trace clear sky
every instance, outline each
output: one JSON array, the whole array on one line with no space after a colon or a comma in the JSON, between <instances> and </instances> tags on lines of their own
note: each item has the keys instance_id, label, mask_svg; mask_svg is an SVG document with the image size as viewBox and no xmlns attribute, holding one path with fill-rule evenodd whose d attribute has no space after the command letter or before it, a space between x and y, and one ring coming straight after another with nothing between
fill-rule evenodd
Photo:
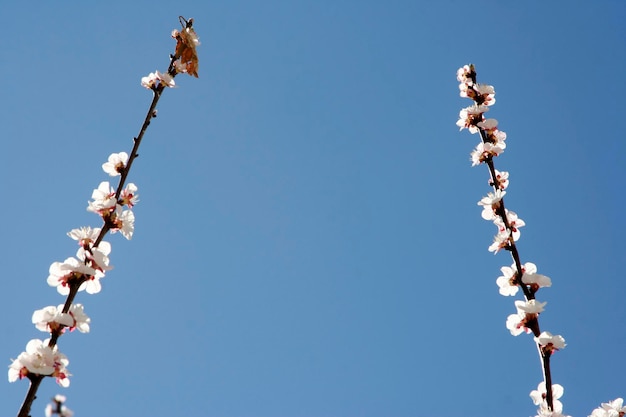
<instances>
[{"instance_id":1,"label":"clear sky","mask_svg":"<svg viewBox=\"0 0 626 417\"><path fill-rule=\"evenodd\" d=\"M45 379L31 415L41 417L48 398L62 392L77 417L131 416L320 417L360 416L521 417L536 414L528 394L542 379L536 348L530 336L511 337L504 322L514 310L513 299L500 296L495 282L501 267L511 265L509 254L487 252L496 228L482 219L476 202L489 191L485 166L470 167L469 154L479 139L455 126L459 110L471 102L458 96L457 68L472 61L482 82L495 85L497 102L489 112L508 135L508 147L495 166L511 173L506 205L527 222L518 245L524 262L534 262L554 283L537 297L547 303L541 328L564 336L568 346L553 357L554 382L565 387L564 413L586 417L599 403L626 396L624 238L625 133L626 3L622 1L279 1L181 1L173 2L12 2L1 7L3 88L1 93L3 217L0 246L4 288L0 294L5 316L0 355L8 366L31 338L46 338L29 323L33 310L65 300L46 284L50 263L75 255L76 244L64 234L77 226L99 226L99 218L85 210L93 189L108 176L99 168L111 152L129 151L152 96L139 82L149 72L166 69L179 16L193 17L200 40L200 79L177 77L178 88L165 92L129 177L139 188L135 236L130 242L111 234L113 266L98 295L78 294L92 320L91 333L62 336L58 346L70 358L71 387L64 389ZM24 380L0 388L0 416L15 416L28 386Z\"/></svg>"}]
</instances>

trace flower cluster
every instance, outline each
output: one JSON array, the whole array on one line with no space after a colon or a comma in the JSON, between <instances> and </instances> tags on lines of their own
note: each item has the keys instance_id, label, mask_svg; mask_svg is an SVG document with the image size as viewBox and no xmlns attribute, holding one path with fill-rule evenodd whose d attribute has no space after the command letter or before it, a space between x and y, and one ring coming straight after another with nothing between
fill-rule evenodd
<instances>
[{"instance_id":1,"label":"flower cluster","mask_svg":"<svg viewBox=\"0 0 626 417\"><path fill-rule=\"evenodd\" d=\"M69 363L69 361L65 355L59 352L56 346L52 347L49 346L49 340L32 339L27 343L25 351L18 356L9 367L8 376L9 382L13 382L19 379L33 375L41 375L55 377L58 384L64 387L68 387L70 383L68 376L70 375L66 368Z\"/></svg>"},{"instance_id":2,"label":"flower cluster","mask_svg":"<svg viewBox=\"0 0 626 417\"><path fill-rule=\"evenodd\" d=\"M114 233L118 231L127 239L130 240L134 232L134 222L135 218L133 213L130 209L138 202L137 189L134 183L129 183L118 195L110 185L108 181L104 181L92 192L92 201L88 202L87 210L100 215L104 221L105 225Z\"/></svg>"},{"instance_id":3,"label":"flower cluster","mask_svg":"<svg viewBox=\"0 0 626 417\"><path fill-rule=\"evenodd\" d=\"M68 296L68 300L72 299L76 293L83 290L90 294L95 294L101 291L101 280L111 268L109 257L111 250L111 243L101 240L106 231L119 232L130 240L134 231L134 215L130 209L138 202L137 187L130 182L119 194L111 188L108 182L102 182L93 193L87 209L100 215L105 225L101 228L82 227L72 230L66 234L79 244L75 257L70 257L61 262L53 262L50 267L47 282L50 286L55 287L60 294ZM68 372L64 369L68 362L66 357L57 351L56 340L67 329L84 333L90 332L90 318L85 314L83 304L66 304L68 305L48 306L34 312L31 319L37 329L50 333L51 337L44 342L36 338L29 342L25 351L9 366L9 382L36 375L56 377L58 383L65 387L69 385ZM125 152L109 155L108 161L102 165L103 170L111 176L118 175L126 170L128 156Z\"/></svg>"},{"instance_id":4,"label":"flower cluster","mask_svg":"<svg viewBox=\"0 0 626 417\"><path fill-rule=\"evenodd\" d=\"M602 403L600 407L595 409L589 417L624 417L626 414L626 406L623 405L624 401L622 398L618 398L608 403Z\"/></svg>"},{"instance_id":5,"label":"flower cluster","mask_svg":"<svg viewBox=\"0 0 626 417\"><path fill-rule=\"evenodd\" d=\"M62 313L63 305L59 305L58 307L50 306L40 310L36 310L33 314L32 321L39 330L46 332L51 332L59 331L62 333L67 328L71 331L77 330L82 333L88 333L90 330L90 318L84 312L83 304L72 304L67 313Z\"/></svg>"},{"instance_id":6,"label":"flower cluster","mask_svg":"<svg viewBox=\"0 0 626 417\"><path fill-rule=\"evenodd\" d=\"M564 391L560 385L552 385L548 359L552 353L565 347L565 341L562 336L540 331L538 318L547 303L536 300L535 296L540 288L552 286L551 280L547 276L538 274L536 265L530 261L522 265L516 244L521 235L520 229L526 224L516 213L506 208L504 202L505 190L509 185L509 172L495 170L494 159L506 150L506 133L498 129L497 119L486 118L485 114L495 102L495 90L493 86L477 83L474 65L465 65L457 71L457 79L460 83L460 96L473 100L474 104L461 110L457 124L461 129L468 129L472 134L479 133L482 140L471 153L472 166L483 164L488 166L490 174L489 184L494 189L476 204L482 207L481 218L492 222L497 227L497 232L488 250L494 254L504 249L512 254L513 265L501 267L502 275L495 280L502 296L516 296L521 288L525 300L515 300L516 313L508 316L506 326L514 337L522 333L532 333L539 349L544 366L544 380L531 395L535 404L540 406L538 415L545 416L550 415L554 417L562 415L562 405L558 400ZM546 383L551 387L550 392L546 393Z\"/></svg>"}]
</instances>

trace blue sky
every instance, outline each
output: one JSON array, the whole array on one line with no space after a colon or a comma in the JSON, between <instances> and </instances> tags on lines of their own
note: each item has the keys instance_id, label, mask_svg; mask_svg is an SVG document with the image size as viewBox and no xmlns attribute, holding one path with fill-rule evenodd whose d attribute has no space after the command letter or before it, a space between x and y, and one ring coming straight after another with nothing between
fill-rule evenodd
<instances>
[{"instance_id":1,"label":"blue sky","mask_svg":"<svg viewBox=\"0 0 626 417\"><path fill-rule=\"evenodd\" d=\"M626 368L623 293L625 143L624 137L626 44L626 6L622 1L570 2L271 1L259 2L114 2L65 5L15 3L2 7L4 84L0 106L4 136L1 168L5 197L0 264L5 275L2 301L7 318L0 348L8 366L30 339L46 337L29 323L33 310L64 301L46 282L49 265L75 254L75 243L64 234L82 225L99 226L99 219L84 209L94 187L107 178L100 167L111 152L129 151L152 97L138 82L151 71L165 69L174 45L169 32L178 26L178 15L193 17L201 42L199 79L177 77L178 88L165 93L129 177L139 188L135 237L129 242L118 235L109 236L115 269L106 275L100 295L78 294L92 320L92 333L62 336L59 348L69 356L72 385L67 390L46 379L31 415L42 415L48 397L63 392L77 417L124 416L531 416L536 410L528 395L542 379L536 350L530 336L511 337L503 323L514 310L513 299L499 296L495 280L511 257L487 252L496 228L481 219L477 201L488 192L486 167L470 167L469 154L479 139L455 127L459 110L470 102L458 97L456 68L471 62L477 66L479 81L495 85L497 102L489 112L508 135L508 148L495 165L511 174L506 206L527 222L518 245L524 262L534 262L554 283L537 297L549 303L541 317L542 329L563 335L569 346L553 358L553 381L564 386L564 413L584 417L602 402L626 395L622 376ZM15 415L28 386L24 380L0 389L0 415Z\"/></svg>"}]
</instances>

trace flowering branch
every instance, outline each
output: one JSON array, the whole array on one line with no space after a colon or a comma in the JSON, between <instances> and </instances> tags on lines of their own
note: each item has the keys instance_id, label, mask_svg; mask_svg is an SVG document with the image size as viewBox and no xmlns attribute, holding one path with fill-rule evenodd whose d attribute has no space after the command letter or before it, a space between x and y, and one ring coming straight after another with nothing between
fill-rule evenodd
<instances>
[{"instance_id":1,"label":"flowering branch","mask_svg":"<svg viewBox=\"0 0 626 417\"><path fill-rule=\"evenodd\" d=\"M457 125L462 129L467 128L472 133L479 133L482 141L471 154L472 165L486 164L490 174L490 181L493 191L477 203L483 207L482 217L493 222L499 229L489 250L495 253L502 249L509 251L513 260L513 265L500 268L503 275L496 280L502 295L514 296L520 288L524 296L524 301L516 301L517 313L509 316L507 326L514 336L524 333L533 333L541 360L544 380L531 395L535 404L540 406L539 411L540 416L549 415L555 417L561 415L562 405L558 400L563 391L561 385L553 385L550 367L550 358L553 352L565 348L565 341L561 336L541 331L538 318L546 303L542 303L536 300L536 292L542 287L551 286L551 280L547 277L536 273L536 266L530 262L523 265L516 243L520 236L519 228L526 224L516 214L505 207L504 198L508 184L508 172L500 172L495 168L494 158L503 153L506 146L506 134L497 128L498 122L494 119L486 119L484 115L495 102L495 91L493 86L476 83L476 73L473 65L466 65L458 70L457 78L460 83L460 96L472 99L475 104L462 110Z\"/></svg>"},{"instance_id":2,"label":"flowering branch","mask_svg":"<svg viewBox=\"0 0 626 417\"><path fill-rule=\"evenodd\" d=\"M462 109L457 124L461 129L468 129L472 134L479 133L482 140L471 154L472 165L486 164L490 174L490 181L493 191L477 203L483 207L482 216L485 220L491 220L499 229L489 250L495 253L502 249L509 251L513 260L513 265L500 268L503 274L496 280L501 296L515 296L520 288L525 298L514 302L518 313L508 316L506 324L512 335L516 336L524 332L533 334L541 360L543 381L529 394L535 405L539 406L537 417L565 417L562 413L563 407L559 399L564 391L561 385L553 384L550 366L551 354L566 347L564 337L546 332L541 332L538 318L547 303L536 301L536 293L541 287L551 287L551 279L538 273L536 265L530 262L522 264L521 259L516 243L520 236L519 228L526 224L515 213L505 208L504 199L508 185L509 173L495 169L494 158L503 153L506 147L506 133L498 129L497 119L487 119L483 116L495 102L495 90L492 85L477 84L474 65L465 65L457 71L461 97L466 97L475 101L472 106ZM594 410L590 417L624 417L626 413L621 397L609 403L603 403L601 407Z\"/></svg>"},{"instance_id":3,"label":"flowering branch","mask_svg":"<svg viewBox=\"0 0 626 417\"><path fill-rule=\"evenodd\" d=\"M164 90L175 85L174 79L177 74L184 73L197 77L198 61L196 50L199 40L193 28L193 19L179 18L183 30L174 30L171 35L177 41L175 53L171 55L168 69L164 74L157 71L142 78L141 84L153 92L152 101L138 135L133 139L134 143L130 155L123 152L111 154L102 169L111 176L121 176L115 192L106 180L93 191L87 210L99 214L104 224L99 228L84 227L70 231L67 235L78 241L79 247L76 257L67 258L64 262L54 262L50 267L47 281L50 286L56 287L59 293L66 296L65 303L57 307L49 306L34 312L32 320L38 329L50 333L50 338L44 341L33 339L27 344L26 348L9 367L8 377L10 382L25 378L30 380L29 389L17 417L27 417L41 382L46 377L55 377L60 386L69 387L68 358L57 349L58 338L68 329L72 331L76 329L84 333L89 332L90 319L84 313L82 304L72 304L78 292L84 290L91 295L101 291L100 279L113 267L109 265L110 244L103 240L108 232L114 233L119 231L129 241L134 233L134 215L131 209L139 201L135 184L126 182L133 161L137 158L139 146L152 118L156 117L156 106ZM60 402L55 398L59 415L64 397L59 395Z\"/></svg>"}]
</instances>

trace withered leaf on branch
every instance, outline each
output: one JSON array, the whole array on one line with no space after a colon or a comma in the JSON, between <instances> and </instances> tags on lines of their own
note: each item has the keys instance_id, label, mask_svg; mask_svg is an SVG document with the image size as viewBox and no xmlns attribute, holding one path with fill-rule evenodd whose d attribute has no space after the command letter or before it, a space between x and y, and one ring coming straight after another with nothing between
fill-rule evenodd
<instances>
[{"instance_id":1,"label":"withered leaf on branch","mask_svg":"<svg viewBox=\"0 0 626 417\"><path fill-rule=\"evenodd\" d=\"M172 33L172 37L176 39L177 43L175 51L175 57L180 60L181 64L186 67L186 72L191 75L198 77L198 59L196 51L196 46L200 44L198 37L191 25L194 19L190 19L186 27L183 28L182 31L174 30Z\"/></svg>"}]
</instances>

